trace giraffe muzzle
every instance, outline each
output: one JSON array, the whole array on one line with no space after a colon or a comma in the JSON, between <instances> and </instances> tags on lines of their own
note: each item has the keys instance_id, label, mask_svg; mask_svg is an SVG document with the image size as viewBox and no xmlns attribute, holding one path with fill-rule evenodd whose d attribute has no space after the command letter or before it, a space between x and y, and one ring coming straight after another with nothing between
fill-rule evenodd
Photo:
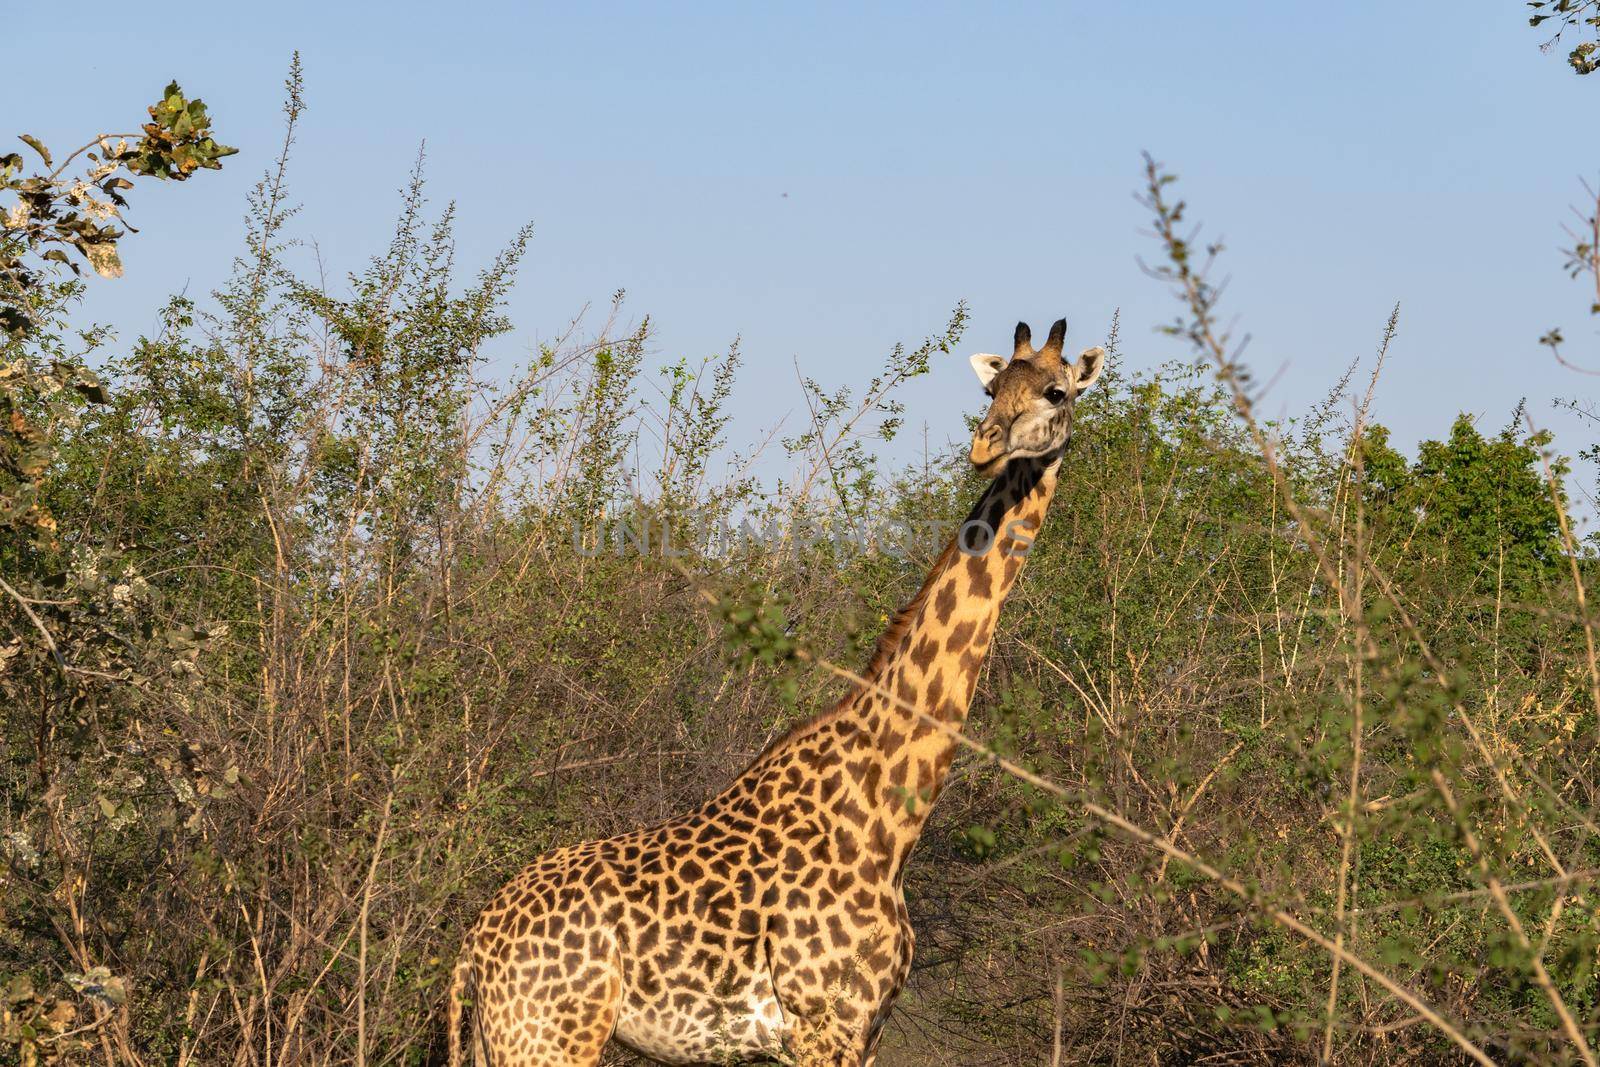
<instances>
[{"instance_id":1,"label":"giraffe muzzle","mask_svg":"<svg viewBox=\"0 0 1600 1067\"><path fill-rule=\"evenodd\" d=\"M973 438L969 454L969 460L980 473L991 473L990 468L996 468L1005 459L1007 452L1007 436L1003 427L996 423L980 428Z\"/></svg>"}]
</instances>

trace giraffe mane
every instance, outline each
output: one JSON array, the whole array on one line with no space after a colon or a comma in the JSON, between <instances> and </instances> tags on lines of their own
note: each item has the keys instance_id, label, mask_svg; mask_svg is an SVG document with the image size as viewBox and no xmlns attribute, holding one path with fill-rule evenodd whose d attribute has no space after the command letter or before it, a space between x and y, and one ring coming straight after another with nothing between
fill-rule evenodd
<instances>
[{"instance_id":1,"label":"giraffe mane","mask_svg":"<svg viewBox=\"0 0 1600 1067\"><path fill-rule=\"evenodd\" d=\"M920 589L895 615L879 639L872 658L863 673L864 679L870 682L877 681L929 597L933 586L945 573L959 549L959 536L952 538L928 573ZM1009 480L1012 488L1024 494L1032 490L1043 469L1043 464L1038 458L1028 458L1010 466L991 481L972 506L966 522L988 519L992 530L998 525L993 503L996 493L1001 491L1002 481Z\"/></svg>"},{"instance_id":2,"label":"giraffe mane","mask_svg":"<svg viewBox=\"0 0 1600 1067\"><path fill-rule=\"evenodd\" d=\"M956 551L956 542L952 538L928 573L920 589L906 604L897 611L879 638L872 657L862 674L868 682L877 682L890 659L897 651L906 633L931 594L931 590L936 581L943 575Z\"/></svg>"},{"instance_id":3,"label":"giraffe mane","mask_svg":"<svg viewBox=\"0 0 1600 1067\"><path fill-rule=\"evenodd\" d=\"M876 683L930 594L930 589L937 578L943 574L956 548L953 540L944 550L917 593L897 612L878 641L873 656L861 675L865 683ZM834 720L864 688L857 684L825 712L794 724L763 747L737 777L742 778L754 768L762 764L773 754L800 737Z\"/></svg>"},{"instance_id":4,"label":"giraffe mane","mask_svg":"<svg viewBox=\"0 0 1600 1067\"><path fill-rule=\"evenodd\" d=\"M871 658L860 677L866 685L856 684L827 711L796 723L766 745L739 774L740 779L794 740L833 721L862 692L878 682L929 598L934 585L945 573L959 550L958 538L952 538L946 545L918 590L895 614L878 640ZM968 515L968 522L988 516L993 498L1003 479L1019 478L1022 491L1029 491L1043 469L1043 463L1036 459L1026 459L998 475L980 495Z\"/></svg>"}]
</instances>

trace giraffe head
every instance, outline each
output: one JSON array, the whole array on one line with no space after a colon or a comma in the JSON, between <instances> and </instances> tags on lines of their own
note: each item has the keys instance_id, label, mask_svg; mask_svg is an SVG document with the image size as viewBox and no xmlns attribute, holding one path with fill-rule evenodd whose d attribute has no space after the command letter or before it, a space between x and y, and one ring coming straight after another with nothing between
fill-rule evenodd
<instances>
[{"instance_id":1,"label":"giraffe head","mask_svg":"<svg viewBox=\"0 0 1600 1067\"><path fill-rule=\"evenodd\" d=\"M1026 323L1017 324L1011 360L987 353L971 356L971 363L992 403L973 435L969 459L981 475L992 476L999 474L1011 459L1060 456L1071 436L1075 398L1096 381L1104 365L1106 349L1096 346L1085 350L1071 363L1063 356L1066 320L1055 322L1043 347L1035 351L1031 344L1031 332Z\"/></svg>"}]
</instances>

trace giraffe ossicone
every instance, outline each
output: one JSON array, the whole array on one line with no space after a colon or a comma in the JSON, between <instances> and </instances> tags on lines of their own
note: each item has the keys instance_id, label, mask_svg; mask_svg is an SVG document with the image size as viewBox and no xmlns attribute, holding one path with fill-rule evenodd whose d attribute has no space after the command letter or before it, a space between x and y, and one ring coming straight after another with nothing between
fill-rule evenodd
<instances>
[{"instance_id":1,"label":"giraffe ossicone","mask_svg":"<svg viewBox=\"0 0 1600 1067\"><path fill-rule=\"evenodd\" d=\"M646 829L549 851L516 875L482 912L466 938L450 998L450 1063L462 1063L463 1014L472 1015L466 1035L477 1067L593 1067L611 1039L668 1064L721 1064L776 1055L803 1067L872 1065L879 1035L909 971L915 939L901 890L904 868L953 761L956 743L933 720L958 727L966 718L1001 607L1038 534L1072 430L1074 401L1104 369L1105 349L1091 347L1071 362L1064 357L1065 319L1035 351L1027 325L1018 323L1011 359L983 353L971 362L992 403L971 439L970 461L992 481L912 599L890 623L859 683L840 702L777 739L722 792L695 810ZM990 533L983 551L962 539L978 525Z\"/></svg>"}]
</instances>

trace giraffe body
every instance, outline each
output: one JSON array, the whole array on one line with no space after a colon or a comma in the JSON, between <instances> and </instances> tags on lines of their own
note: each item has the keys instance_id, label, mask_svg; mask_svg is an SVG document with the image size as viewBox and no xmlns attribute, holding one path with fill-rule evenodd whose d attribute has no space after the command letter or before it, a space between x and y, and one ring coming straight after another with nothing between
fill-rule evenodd
<instances>
[{"instance_id":1,"label":"giraffe body","mask_svg":"<svg viewBox=\"0 0 1600 1067\"><path fill-rule=\"evenodd\" d=\"M901 890L905 865L955 755L955 743L936 723L960 726L968 711L1004 596L1014 582L1053 492L1071 418L1071 403L1039 401L1061 379L1080 392L1097 374L1104 351L1091 349L1075 367L1060 360L1060 322L1045 349L1034 355L1019 325L1018 349L973 444L973 462L997 475L916 596L889 627L859 685L837 705L774 742L728 788L693 812L613 838L553 850L526 867L497 894L469 933L452 1003L471 1000L475 1059L492 1067L592 1067L611 1038L666 1064L717 1064L778 1057L804 1067L872 1064L878 1037L910 969L915 939ZM451 1023L452 1064L460 1063L459 1026Z\"/></svg>"}]
</instances>

